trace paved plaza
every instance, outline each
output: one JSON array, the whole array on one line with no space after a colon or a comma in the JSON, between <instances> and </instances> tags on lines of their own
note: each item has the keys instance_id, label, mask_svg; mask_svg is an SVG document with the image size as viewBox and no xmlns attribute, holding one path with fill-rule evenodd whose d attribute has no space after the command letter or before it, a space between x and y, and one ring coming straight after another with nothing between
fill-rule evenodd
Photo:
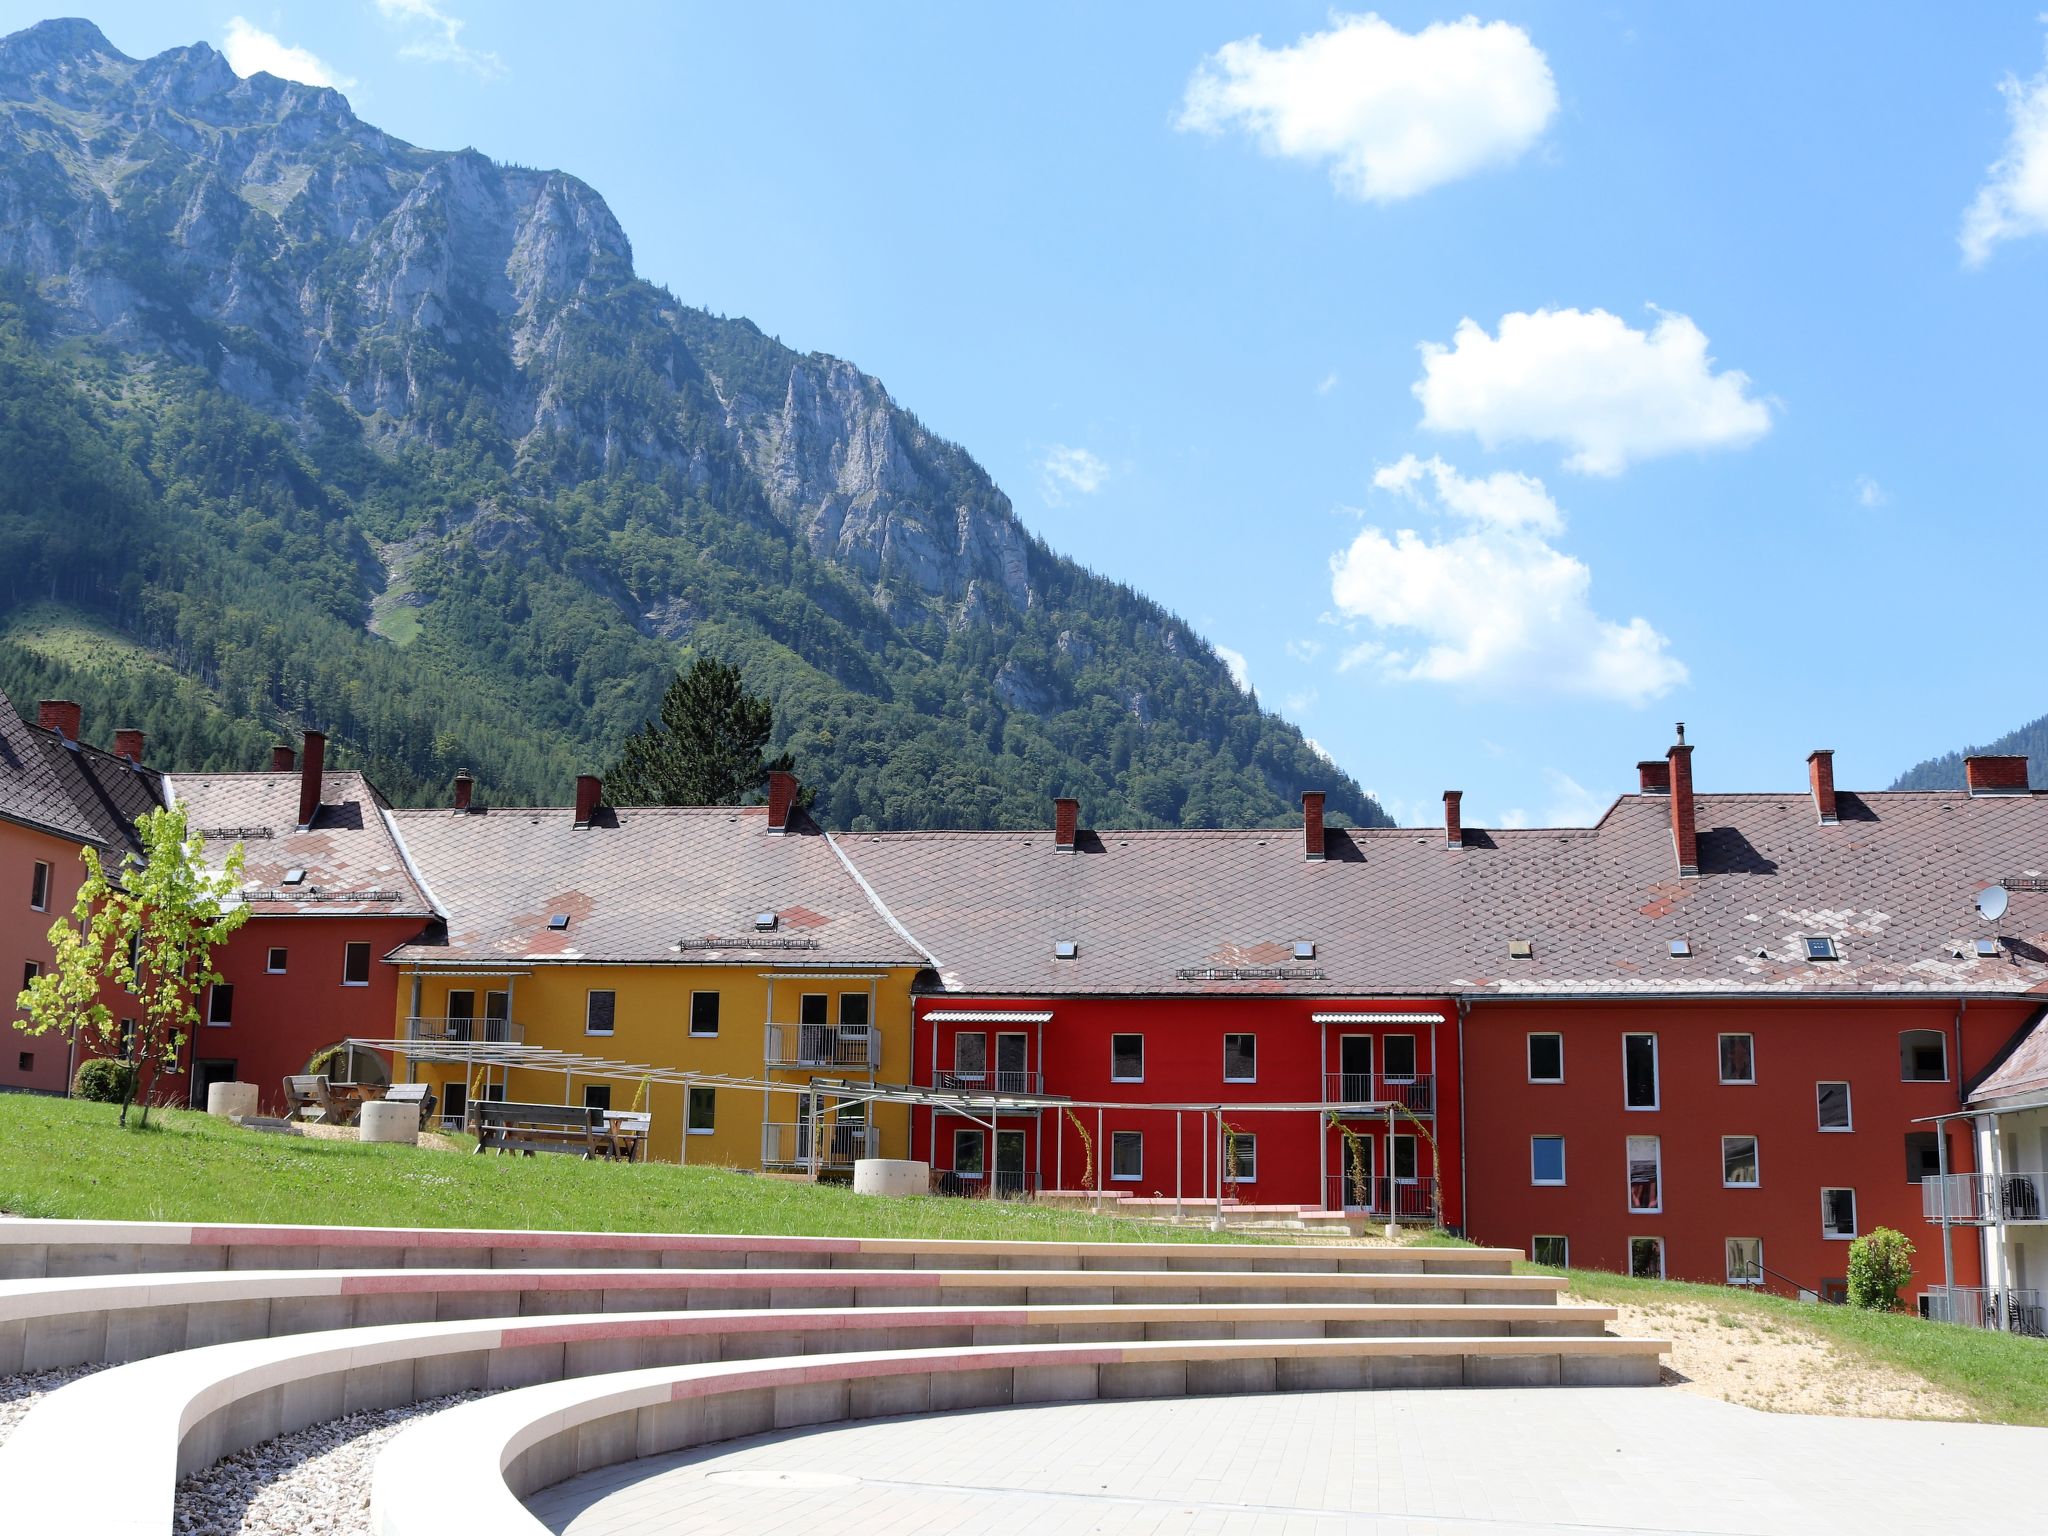
<instances>
[{"instance_id":1,"label":"paved plaza","mask_svg":"<svg viewBox=\"0 0 2048 1536\"><path fill-rule=\"evenodd\" d=\"M593 1472L545 1491L531 1506L561 1536L689 1536L1070 1532L1123 1536L1162 1532L1228 1536L1493 1536L1511 1532L1685 1532L1718 1536L1955 1529L1964 1524L2037 1521L2042 1493L2034 1471L2048 1462L2048 1430L1770 1415L1669 1389L1547 1389L1306 1394L1071 1404L885 1420L764 1436Z\"/></svg>"}]
</instances>

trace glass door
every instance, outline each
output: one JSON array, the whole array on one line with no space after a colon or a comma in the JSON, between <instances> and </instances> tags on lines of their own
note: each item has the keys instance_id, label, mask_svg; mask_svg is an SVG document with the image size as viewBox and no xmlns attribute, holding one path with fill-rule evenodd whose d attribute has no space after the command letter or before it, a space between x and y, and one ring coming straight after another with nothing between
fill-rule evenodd
<instances>
[{"instance_id":1,"label":"glass door","mask_svg":"<svg viewBox=\"0 0 2048 1536\"><path fill-rule=\"evenodd\" d=\"M1001 1033L997 1035L996 1092L1001 1093L1020 1093L1028 1090L1026 1071L1027 1049L1027 1035L1020 1033Z\"/></svg>"},{"instance_id":2,"label":"glass door","mask_svg":"<svg viewBox=\"0 0 2048 1536\"><path fill-rule=\"evenodd\" d=\"M1346 1035L1340 1039L1340 1103L1369 1103L1374 1097L1372 1089L1374 1041L1370 1035Z\"/></svg>"}]
</instances>

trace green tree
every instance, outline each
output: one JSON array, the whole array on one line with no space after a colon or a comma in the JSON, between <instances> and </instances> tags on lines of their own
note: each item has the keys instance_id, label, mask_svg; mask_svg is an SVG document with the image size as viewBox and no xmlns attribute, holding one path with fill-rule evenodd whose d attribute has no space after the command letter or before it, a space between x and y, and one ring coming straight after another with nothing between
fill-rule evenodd
<instances>
[{"instance_id":1,"label":"green tree","mask_svg":"<svg viewBox=\"0 0 2048 1536\"><path fill-rule=\"evenodd\" d=\"M1848 1293L1851 1306L1890 1311L1900 1310L1899 1288L1911 1280L1914 1244L1897 1230L1881 1226L1851 1242L1848 1264Z\"/></svg>"},{"instance_id":2,"label":"green tree","mask_svg":"<svg viewBox=\"0 0 2048 1536\"><path fill-rule=\"evenodd\" d=\"M49 931L55 963L18 995L17 1005L28 1017L18 1028L31 1035L55 1031L118 1054L125 1045L119 1028L100 996L110 981L137 997L137 1018L126 1052L136 1068L121 1103L120 1123L126 1126L129 1107L139 1096L146 1127L151 1089L159 1069L175 1070L182 1048L199 1021L198 998L220 977L213 965L213 951L247 920L248 911L237 899L244 849L237 843L218 872L205 867L203 837L188 838L186 809L178 806L146 813L136 824L144 855L126 859L117 879L108 875L95 848L81 850L88 872L70 917L58 920Z\"/></svg>"},{"instance_id":3,"label":"green tree","mask_svg":"<svg viewBox=\"0 0 2048 1536\"><path fill-rule=\"evenodd\" d=\"M791 767L788 753L769 761L762 756L772 733L773 719L771 704L747 691L738 668L701 655L671 682L664 695L658 716L628 737L619 758L606 775L607 798L616 805L722 805L739 803L759 788L767 772Z\"/></svg>"}]
</instances>

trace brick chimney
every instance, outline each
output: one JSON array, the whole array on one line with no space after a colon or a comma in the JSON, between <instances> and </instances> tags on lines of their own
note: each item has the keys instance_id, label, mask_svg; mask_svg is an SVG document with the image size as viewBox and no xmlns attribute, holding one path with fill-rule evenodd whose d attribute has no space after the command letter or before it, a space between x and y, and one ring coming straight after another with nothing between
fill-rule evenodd
<instances>
[{"instance_id":1,"label":"brick chimney","mask_svg":"<svg viewBox=\"0 0 2048 1536\"><path fill-rule=\"evenodd\" d=\"M82 727L82 712L80 704L67 700L44 700L39 702L38 723L42 728L57 733L69 742L78 742Z\"/></svg>"},{"instance_id":2,"label":"brick chimney","mask_svg":"<svg viewBox=\"0 0 2048 1536\"><path fill-rule=\"evenodd\" d=\"M1671 777L1669 761L1665 759L1642 760L1637 764L1639 775L1639 793L1646 795L1667 795L1671 793Z\"/></svg>"},{"instance_id":3,"label":"brick chimney","mask_svg":"<svg viewBox=\"0 0 2048 1536\"><path fill-rule=\"evenodd\" d=\"M1667 752L1671 824L1678 874L1682 877L1696 877L1699 873L1697 838L1691 757L1693 747L1684 741L1684 724L1680 721L1677 727L1678 741Z\"/></svg>"},{"instance_id":4,"label":"brick chimney","mask_svg":"<svg viewBox=\"0 0 2048 1536\"><path fill-rule=\"evenodd\" d=\"M1309 861L1323 861L1326 856L1326 836L1324 816L1326 793L1322 791L1305 791L1302 795L1305 855Z\"/></svg>"},{"instance_id":5,"label":"brick chimney","mask_svg":"<svg viewBox=\"0 0 2048 1536\"><path fill-rule=\"evenodd\" d=\"M290 772L296 767L295 751L288 745L280 743L271 747L270 767L272 772Z\"/></svg>"},{"instance_id":6,"label":"brick chimney","mask_svg":"<svg viewBox=\"0 0 2048 1536\"><path fill-rule=\"evenodd\" d=\"M599 775L583 774L577 777L574 821L577 826L589 826L601 804L602 798L602 784Z\"/></svg>"},{"instance_id":7,"label":"brick chimney","mask_svg":"<svg viewBox=\"0 0 2048 1536\"><path fill-rule=\"evenodd\" d=\"M116 756L123 758L138 767L143 760L145 745L145 733L135 729L120 729L115 733L113 750Z\"/></svg>"},{"instance_id":8,"label":"brick chimney","mask_svg":"<svg viewBox=\"0 0 2048 1536\"><path fill-rule=\"evenodd\" d=\"M1444 792L1446 846L1448 850L1463 848L1461 808L1462 791L1453 789Z\"/></svg>"},{"instance_id":9,"label":"brick chimney","mask_svg":"<svg viewBox=\"0 0 2048 1536\"><path fill-rule=\"evenodd\" d=\"M797 800L800 786L798 778L794 773L778 770L769 772L767 791L768 831L777 834L786 833L791 812Z\"/></svg>"},{"instance_id":10,"label":"brick chimney","mask_svg":"<svg viewBox=\"0 0 2048 1536\"><path fill-rule=\"evenodd\" d=\"M453 808L460 813L470 810L473 790L473 778L466 768L458 771L453 780Z\"/></svg>"},{"instance_id":11,"label":"brick chimney","mask_svg":"<svg viewBox=\"0 0 2048 1536\"><path fill-rule=\"evenodd\" d=\"M1971 796L2029 793L2028 758L2024 755L1970 755L1964 759L1966 782Z\"/></svg>"},{"instance_id":12,"label":"brick chimney","mask_svg":"<svg viewBox=\"0 0 2048 1536\"><path fill-rule=\"evenodd\" d=\"M1818 749L1808 755L1809 783L1820 825L1833 825L1838 823L1837 803L1833 774L1831 749Z\"/></svg>"},{"instance_id":13,"label":"brick chimney","mask_svg":"<svg viewBox=\"0 0 2048 1536\"><path fill-rule=\"evenodd\" d=\"M1056 851L1075 852L1078 827L1078 799L1070 797L1057 797L1054 801L1054 846Z\"/></svg>"},{"instance_id":14,"label":"brick chimney","mask_svg":"<svg viewBox=\"0 0 2048 1536\"><path fill-rule=\"evenodd\" d=\"M325 737L323 732L309 730L304 733L300 782L298 825L302 830L311 826L322 803Z\"/></svg>"}]
</instances>

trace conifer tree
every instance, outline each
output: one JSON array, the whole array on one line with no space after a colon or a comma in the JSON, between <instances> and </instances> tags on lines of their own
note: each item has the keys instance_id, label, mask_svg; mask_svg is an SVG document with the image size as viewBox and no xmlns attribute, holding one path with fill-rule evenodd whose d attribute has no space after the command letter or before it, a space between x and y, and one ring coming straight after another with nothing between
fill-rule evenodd
<instances>
[{"instance_id":1,"label":"conifer tree","mask_svg":"<svg viewBox=\"0 0 2048 1536\"><path fill-rule=\"evenodd\" d=\"M759 791L769 770L788 770L792 761L787 753L771 761L762 756L774 727L770 703L748 692L738 668L701 655L667 687L657 719L650 720L630 736L605 778L606 798L614 805L736 805Z\"/></svg>"}]
</instances>

